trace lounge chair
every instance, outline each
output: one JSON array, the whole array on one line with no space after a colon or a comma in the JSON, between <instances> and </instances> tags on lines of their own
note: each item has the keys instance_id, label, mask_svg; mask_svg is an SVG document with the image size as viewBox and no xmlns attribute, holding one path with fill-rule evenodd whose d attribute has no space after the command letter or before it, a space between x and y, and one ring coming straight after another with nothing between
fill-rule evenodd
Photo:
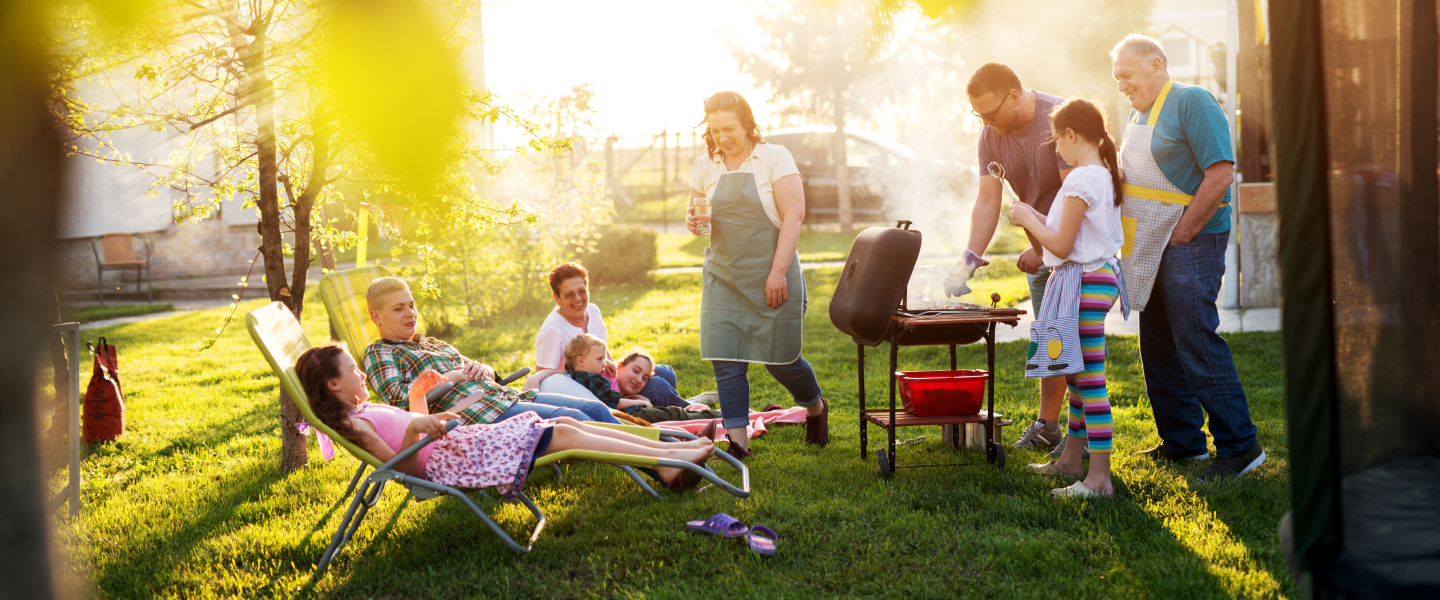
<instances>
[{"instance_id":1,"label":"lounge chair","mask_svg":"<svg viewBox=\"0 0 1440 600\"><path fill-rule=\"evenodd\" d=\"M307 401L294 369L294 364L300 355L312 346L299 323L283 304L275 302L246 315L247 330L296 406L311 426L327 435L350 454L361 461L346 491L346 496L354 495L349 507L318 565L316 577L322 575L335 555L351 538L369 509L377 503L385 484L394 482L408 489L417 502L448 495L464 503L508 547L518 552L528 552L545 525L545 516L529 497L520 491L518 498L537 519L536 527L525 545L520 545L468 496L468 490L441 485L400 472L394 467L434 440L427 438L412 445L387 462L383 462L333 431L315 416ZM721 478L708 468L681 461L583 450L569 450L549 454L535 460L534 467L541 467L568 460L580 460L642 468L673 467L695 472L715 486L741 498L750 496L748 470L737 460L718 450L715 455L741 472L741 486L737 487ZM659 439L661 430L618 425L605 426L654 439ZM366 467L374 467L374 471L362 480ZM458 420L452 420L446 425L452 429L458 425Z\"/></svg>"},{"instance_id":2,"label":"lounge chair","mask_svg":"<svg viewBox=\"0 0 1440 600\"><path fill-rule=\"evenodd\" d=\"M387 267L376 265L326 273L319 282L319 295L328 315L333 335L344 341L358 359L369 345L380 338L378 328L370 318L364 297L370 283L379 278L394 275ZM659 494L631 467L619 464L620 469L648 493L658 498ZM529 373L529 368L525 367L503 380L502 386ZM686 433L667 430L659 434L665 437L674 438L693 437ZM553 466L556 477L564 477L558 464ZM652 439L658 439L652 431L641 434ZM372 390L372 395L379 390Z\"/></svg>"}]
</instances>

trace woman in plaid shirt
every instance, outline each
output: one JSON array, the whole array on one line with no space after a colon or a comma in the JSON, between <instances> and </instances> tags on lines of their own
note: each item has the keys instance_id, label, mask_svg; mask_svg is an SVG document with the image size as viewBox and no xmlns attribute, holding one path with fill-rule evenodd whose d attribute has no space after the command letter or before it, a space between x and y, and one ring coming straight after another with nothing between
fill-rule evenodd
<instances>
[{"instance_id":1,"label":"woman in plaid shirt","mask_svg":"<svg viewBox=\"0 0 1440 600\"><path fill-rule=\"evenodd\" d=\"M527 412L535 412L544 419L566 416L581 421L619 422L605 405L597 401L556 394L540 394L533 390L522 392L496 383L495 371L489 366L465 357L449 343L417 333L419 313L407 284L397 277L383 277L371 282L366 297L371 316L382 337L366 349L362 360L367 382L386 403L403 408L408 407L408 392L411 384L425 369L433 369L456 386L448 393L429 403L430 413L449 412L457 413L465 423L494 423Z\"/></svg>"}]
</instances>

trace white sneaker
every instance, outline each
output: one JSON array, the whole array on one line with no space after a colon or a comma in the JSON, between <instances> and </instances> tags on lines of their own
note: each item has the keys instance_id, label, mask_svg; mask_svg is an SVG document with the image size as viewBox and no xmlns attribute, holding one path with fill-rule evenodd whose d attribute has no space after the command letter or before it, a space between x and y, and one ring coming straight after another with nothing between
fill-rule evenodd
<instances>
[{"instance_id":1,"label":"white sneaker","mask_svg":"<svg viewBox=\"0 0 1440 600\"><path fill-rule=\"evenodd\" d=\"M690 404L700 404L713 407L719 407L719 399L718 392L714 391L707 391L687 400Z\"/></svg>"}]
</instances>

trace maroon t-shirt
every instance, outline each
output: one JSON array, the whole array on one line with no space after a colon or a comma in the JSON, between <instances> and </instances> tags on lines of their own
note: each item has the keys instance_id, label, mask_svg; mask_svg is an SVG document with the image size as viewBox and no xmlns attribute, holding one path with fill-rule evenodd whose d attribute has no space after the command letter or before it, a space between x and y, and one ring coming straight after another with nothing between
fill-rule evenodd
<instances>
[{"instance_id":1,"label":"maroon t-shirt","mask_svg":"<svg viewBox=\"0 0 1440 600\"><path fill-rule=\"evenodd\" d=\"M1071 168L1058 153L1054 143L1050 141L1050 113L1065 99L1036 91L1035 115L1027 126L1006 136L1000 135L993 127L985 126L980 137L978 154L981 176L988 176L987 166L992 162L998 162L1004 167L1005 177L1022 202L1047 215L1062 182L1059 171Z\"/></svg>"}]
</instances>

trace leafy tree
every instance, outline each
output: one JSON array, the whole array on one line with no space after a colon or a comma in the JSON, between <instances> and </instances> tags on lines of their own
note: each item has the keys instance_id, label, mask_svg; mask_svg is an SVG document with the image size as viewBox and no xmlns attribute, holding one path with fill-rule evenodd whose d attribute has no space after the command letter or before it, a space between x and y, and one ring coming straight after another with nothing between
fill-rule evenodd
<instances>
[{"instance_id":1,"label":"leafy tree","mask_svg":"<svg viewBox=\"0 0 1440 600\"><path fill-rule=\"evenodd\" d=\"M892 23L895 14L903 4L895 0L771 0L760 8L757 23L765 36L765 42L757 53L737 42L732 42L730 50L745 72L770 90L782 113L830 122L835 128L832 151L837 169L837 185L841 229L848 232L853 224L849 174L846 162L844 130L848 119L856 113L863 114L884 99L884 94L856 94L858 84L877 75L894 52Z\"/></svg>"},{"instance_id":2,"label":"leafy tree","mask_svg":"<svg viewBox=\"0 0 1440 600\"><path fill-rule=\"evenodd\" d=\"M500 170L464 123L508 121L531 133L527 150L555 151L570 146L540 134L537 127L484 91L464 87L457 60L473 35L466 28L471 0L458 0L439 18L417 0L334 2L307 0L158 0L159 8L132 36L96 36L96 12L85 6L64 5L57 10L59 36L51 43L59 65L52 84L59 92L53 115L69 129L69 153L141 169L155 178L150 193L173 190L176 223L208 217L224 199L237 196L259 211L265 285L271 300L283 302L298 318L303 308L307 273L318 243L343 247L357 243L355 234L336 230L321 208L341 202L343 194L384 197L387 203L409 205L422 222L417 239L398 242L427 257L438 252L426 237L455 223L471 225L509 222L526 211L518 205L501 206L475 194L476 174ZM293 426L300 417L282 391L282 469L305 465L305 442ZM116 134L129 131L163 132L175 138L168 156L133 157ZM293 271L287 274L284 256L293 256ZM217 327L217 336L234 312Z\"/></svg>"}]
</instances>

